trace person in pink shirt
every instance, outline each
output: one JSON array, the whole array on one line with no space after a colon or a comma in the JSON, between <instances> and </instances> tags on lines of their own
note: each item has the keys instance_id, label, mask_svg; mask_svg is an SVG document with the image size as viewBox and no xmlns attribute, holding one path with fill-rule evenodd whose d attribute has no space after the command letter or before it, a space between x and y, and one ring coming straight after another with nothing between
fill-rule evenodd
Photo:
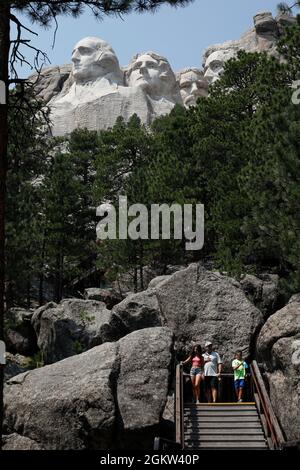
<instances>
[{"instance_id":1,"label":"person in pink shirt","mask_svg":"<svg viewBox=\"0 0 300 470\"><path fill-rule=\"evenodd\" d=\"M184 365L188 363L191 363L190 375L191 379L192 387L194 401L197 405L199 402L200 386L203 375L203 370L204 360L202 354L202 349L200 345L194 345L190 354L186 360L181 363Z\"/></svg>"}]
</instances>

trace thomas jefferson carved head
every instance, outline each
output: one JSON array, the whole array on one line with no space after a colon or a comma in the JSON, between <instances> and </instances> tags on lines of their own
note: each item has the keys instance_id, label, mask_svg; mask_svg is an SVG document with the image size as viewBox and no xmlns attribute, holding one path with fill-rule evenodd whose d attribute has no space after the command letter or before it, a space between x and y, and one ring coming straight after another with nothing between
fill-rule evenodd
<instances>
[{"instance_id":1,"label":"thomas jefferson carved head","mask_svg":"<svg viewBox=\"0 0 300 470\"><path fill-rule=\"evenodd\" d=\"M134 87L140 87L144 92L152 97L164 97L173 99L178 98L178 87L175 76L168 61L164 57L149 51L148 53L138 54L134 56L127 70L126 76L128 85Z\"/></svg>"},{"instance_id":2,"label":"thomas jefferson carved head","mask_svg":"<svg viewBox=\"0 0 300 470\"><path fill-rule=\"evenodd\" d=\"M98 80L104 77L114 83L123 84L123 76L116 54L110 45L102 39L94 37L88 37L83 39L76 44L72 53L73 71L74 82L83 84L87 82Z\"/></svg>"}]
</instances>

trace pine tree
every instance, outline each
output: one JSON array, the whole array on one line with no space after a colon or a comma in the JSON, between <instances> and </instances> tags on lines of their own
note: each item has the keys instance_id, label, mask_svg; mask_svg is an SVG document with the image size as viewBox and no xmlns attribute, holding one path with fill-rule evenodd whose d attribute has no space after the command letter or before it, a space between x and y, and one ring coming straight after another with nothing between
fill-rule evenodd
<instances>
[{"instance_id":1,"label":"pine tree","mask_svg":"<svg viewBox=\"0 0 300 470\"><path fill-rule=\"evenodd\" d=\"M19 113L17 107L13 105L18 101L18 89L11 94L11 103L9 120L12 124L8 150L9 164L7 185L8 191L7 198L6 229L6 283L7 287L6 296L7 308L11 304L17 303L30 305L30 293L32 286L32 281L37 279L42 269L42 263L41 258L43 239L42 233L43 205L41 187L42 180L46 167L46 159L51 147L50 141L46 138L46 134L42 119L37 117L41 104L36 107L36 115L32 116L32 109L36 104L28 94L28 107L23 106L23 116Z\"/></svg>"},{"instance_id":2,"label":"pine tree","mask_svg":"<svg viewBox=\"0 0 300 470\"><path fill-rule=\"evenodd\" d=\"M45 243L46 261L49 268L49 274L53 276L55 288L55 299L58 303L62 299L64 283L69 279L72 279L78 273L77 258L78 248L77 227L77 211L80 211L80 191L81 187L77 179L71 159L67 154L61 153L57 153L53 157L51 162L43 184L43 188L45 201Z\"/></svg>"},{"instance_id":3,"label":"pine tree","mask_svg":"<svg viewBox=\"0 0 300 470\"><path fill-rule=\"evenodd\" d=\"M151 136L137 116L133 115L127 123L120 117L111 130L101 131L99 136L100 146L96 161L96 178L94 186L94 200L97 206L105 202L113 203L118 216L119 210L119 196L127 196L128 206L135 203L148 204L147 188L148 184L146 170L151 159ZM102 267L110 267L111 276L127 271L133 271L135 289L137 289L137 272L142 273L143 268L148 261L148 242L143 240L117 240L101 241L99 252L99 262Z\"/></svg>"}]
</instances>

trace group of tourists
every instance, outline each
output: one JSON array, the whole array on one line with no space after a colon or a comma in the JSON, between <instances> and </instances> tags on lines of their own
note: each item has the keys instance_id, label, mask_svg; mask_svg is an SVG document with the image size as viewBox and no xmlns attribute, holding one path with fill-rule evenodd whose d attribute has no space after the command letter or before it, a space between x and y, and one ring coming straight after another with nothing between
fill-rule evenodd
<instances>
[{"instance_id":1,"label":"group of tourists","mask_svg":"<svg viewBox=\"0 0 300 470\"><path fill-rule=\"evenodd\" d=\"M199 404L201 381L204 381L207 402L211 403L216 403L218 398L218 383L221 379L222 367L222 361L218 352L214 351L212 342L208 341L205 344L205 352L203 353L201 345L194 345L190 354L186 360L181 362L182 366L189 363L191 364L190 375L194 402ZM232 362L232 367L234 375L234 386L238 403L242 402L245 385L245 380L248 366L244 360L242 355L242 351L238 350L235 354L235 358Z\"/></svg>"}]
</instances>

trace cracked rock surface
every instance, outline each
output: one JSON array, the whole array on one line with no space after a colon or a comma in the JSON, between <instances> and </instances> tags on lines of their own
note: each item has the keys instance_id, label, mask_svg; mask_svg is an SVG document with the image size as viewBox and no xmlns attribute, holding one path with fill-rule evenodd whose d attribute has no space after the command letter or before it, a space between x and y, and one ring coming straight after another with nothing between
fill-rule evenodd
<instances>
[{"instance_id":1,"label":"cracked rock surface","mask_svg":"<svg viewBox=\"0 0 300 470\"><path fill-rule=\"evenodd\" d=\"M258 338L257 347L258 356L267 371L266 376L267 383L269 388L271 401L288 440L300 440L300 410L299 406L300 388L300 299L299 294L292 297L287 305L270 317L264 325Z\"/></svg>"},{"instance_id":2,"label":"cracked rock surface","mask_svg":"<svg viewBox=\"0 0 300 470\"><path fill-rule=\"evenodd\" d=\"M44 367L16 376L7 382L5 392L5 449L25 448L56 449L107 449L133 445L140 448L149 448L158 429L167 398L172 358L172 332L167 328L150 328L133 332L118 342L102 344L83 353Z\"/></svg>"}]
</instances>

